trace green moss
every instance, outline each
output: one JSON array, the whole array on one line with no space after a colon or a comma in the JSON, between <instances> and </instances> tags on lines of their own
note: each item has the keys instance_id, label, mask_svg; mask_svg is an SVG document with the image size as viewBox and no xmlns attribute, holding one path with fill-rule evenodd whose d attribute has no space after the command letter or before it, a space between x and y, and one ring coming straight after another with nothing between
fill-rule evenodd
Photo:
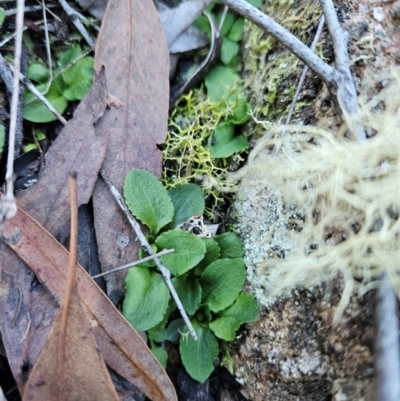
<instances>
[{"instance_id":1,"label":"green moss","mask_svg":"<svg viewBox=\"0 0 400 401\"><path fill-rule=\"evenodd\" d=\"M301 73L302 62L300 61L273 38L261 29L246 20L243 49L243 72L245 89L250 95L250 101L256 117L266 119L273 122L279 122L286 117L295 92L298 79ZM304 43L309 44L312 40L312 33L318 22L321 14L321 9L312 5L312 1L272 0L265 1L262 10L264 12L286 28ZM295 115L299 113L307 103L296 106ZM321 48L317 49L317 53L321 53Z\"/></svg>"},{"instance_id":2,"label":"green moss","mask_svg":"<svg viewBox=\"0 0 400 401\"><path fill-rule=\"evenodd\" d=\"M240 94L237 89L233 89L228 96L217 102L211 102L207 97L203 86L190 92L182 97L170 115L169 122L169 133L168 138L163 148L163 156L164 166L162 180L167 188L189 182L195 182L199 183L208 201L207 213L212 216L214 208L223 203L226 195L221 192L222 188L234 190L235 184L227 183L225 176L244 160L239 154L226 158L212 158L207 145L208 139L220 122L224 121L238 103Z\"/></svg>"}]
</instances>

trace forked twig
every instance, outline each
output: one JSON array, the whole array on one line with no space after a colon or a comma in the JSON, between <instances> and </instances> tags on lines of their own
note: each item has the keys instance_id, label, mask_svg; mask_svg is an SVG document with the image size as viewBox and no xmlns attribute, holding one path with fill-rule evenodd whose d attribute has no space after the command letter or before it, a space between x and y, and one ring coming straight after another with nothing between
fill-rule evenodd
<instances>
[{"instance_id":1,"label":"forked twig","mask_svg":"<svg viewBox=\"0 0 400 401\"><path fill-rule=\"evenodd\" d=\"M120 271L125 270L129 268L134 267L141 264L167 254L174 252L174 249L165 249L162 251L154 254L144 258L131 263L113 269L96 275L92 276L93 279L97 278L116 273Z\"/></svg>"},{"instance_id":2,"label":"forked twig","mask_svg":"<svg viewBox=\"0 0 400 401\"><path fill-rule=\"evenodd\" d=\"M359 140L365 139L366 135L359 118L359 109L356 89L351 75L347 49L347 36L344 30L340 26L332 1L333 0L321 0L321 3L329 31L333 39L336 65L336 69L330 66L322 60L310 49L295 36L271 18L250 4L245 0L218 0L222 3L248 19L267 32L298 57L325 82L333 93L337 90L337 95L338 102L342 110L344 119L348 126L351 133Z\"/></svg>"},{"instance_id":3,"label":"forked twig","mask_svg":"<svg viewBox=\"0 0 400 401\"><path fill-rule=\"evenodd\" d=\"M148 254L154 256L154 252L142 231L139 224L130 212L124 200L119 192L110 180L103 170L99 170L101 175L110 190L112 195L117 202L122 211L123 211L136 234L142 246ZM194 340L197 340L197 336L194 329L174 288L171 281L171 275L169 271L158 258L153 258L164 279L187 327Z\"/></svg>"}]
</instances>

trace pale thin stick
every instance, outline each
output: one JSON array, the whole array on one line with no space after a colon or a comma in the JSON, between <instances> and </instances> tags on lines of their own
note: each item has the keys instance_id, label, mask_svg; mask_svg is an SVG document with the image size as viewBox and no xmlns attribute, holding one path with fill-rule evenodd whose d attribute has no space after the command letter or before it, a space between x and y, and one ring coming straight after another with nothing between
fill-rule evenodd
<instances>
[{"instance_id":1,"label":"pale thin stick","mask_svg":"<svg viewBox=\"0 0 400 401\"><path fill-rule=\"evenodd\" d=\"M356 87L351 73L348 52L348 34L340 25L332 0L320 0L321 5L325 16L327 27L332 38L335 57L335 63L337 72L337 76L335 80L338 87L337 97L341 108L344 114L345 120L352 132L355 132L357 141L362 141L367 139L365 131L358 117L359 113L359 108Z\"/></svg>"},{"instance_id":2,"label":"pale thin stick","mask_svg":"<svg viewBox=\"0 0 400 401\"><path fill-rule=\"evenodd\" d=\"M92 276L91 275L92 279L93 279L97 278L116 273L117 272L127 269L131 267L134 267L141 264L167 254L175 252L174 251L174 249L164 249L164 250L155 254L136 261L105 272Z\"/></svg>"},{"instance_id":3,"label":"pale thin stick","mask_svg":"<svg viewBox=\"0 0 400 401\"><path fill-rule=\"evenodd\" d=\"M128 220L136 234L141 244L149 255L154 255L154 252L142 231L139 225L130 212L124 200L119 192L107 176L103 170L99 172L109 188L114 198L128 219ZM170 279L171 275L169 271L161 262L157 257L154 260L165 281L186 325L193 339L197 340L197 336L193 327L174 288Z\"/></svg>"},{"instance_id":4,"label":"pale thin stick","mask_svg":"<svg viewBox=\"0 0 400 401\"><path fill-rule=\"evenodd\" d=\"M295 106L302 87L306 78L309 68L307 65L305 65L299 81L297 86L296 91L291 104L288 115L285 122L285 125L289 125L291 119L294 112ZM324 26L325 20L324 16L322 16L319 23L314 39L310 47L310 48L314 52L316 47ZM275 153L278 153L283 143L286 132L286 128L282 132L280 142L276 149Z\"/></svg>"},{"instance_id":5,"label":"pale thin stick","mask_svg":"<svg viewBox=\"0 0 400 401\"><path fill-rule=\"evenodd\" d=\"M43 95L47 94L48 91L51 85L52 79L53 81L52 63L50 45L50 41L48 31L47 19L46 10L45 0L42 0L43 16L44 27L45 39L46 48L47 62L49 73L49 78L45 89L42 93Z\"/></svg>"},{"instance_id":6,"label":"pale thin stick","mask_svg":"<svg viewBox=\"0 0 400 401\"><path fill-rule=\"evenodd\" d=\"M399 357L400 351L398 335L399 331L399 324L397 316L397 298L394 292L393 287L387 280L387 275L385 275L383 283L378 290L377 295L377 304L375 313L377 322L376 351L377 355L375 364L377 373L379 396L381 401L396 401L400 400L400 385L399 376L400 368Z\"/></svg>"},{"instance_id":7,"label":"pale thin stick","mask_svg":"<svg viewBox=\"0 0 400 401\"><path fill-rule=\"evenodd\" d=\"M91 48L94 49L95 45L95 43L91 36L89 34L79 18L79 14L68 4L66 0L58 0L60 4L64 10L70 18L72 22Z\"/></svg>"},{"instance_id":8,"label":"pale thin stick","mask_svg":"<svg viewBox=\"0 0 400 401\"><path fill-rule=\"evenodd\" d=\"M358 111L359 111L356 89L351 75L347 51L347 39L345 31L341 28L331 0L321 0L324 13L328 28L334 42L335 60L337 57L337 69L333 68L323 61L295 36L271 18L250 4L245 0L218 0L222 3L248 19L264 30L276 39L298 57L324 81L331 90L337 88L337 98L343 113L344 118L350 130L357 138L361 139L366 138L365 132L361 124Z\"/></svg>"},{"instance_id":9,"label":"pale thin stick","mask_svg":"<svg viewBox=\"0 0 400 401\"><path fill-rule=\"evenodd\" d=\"M33 12L38 11L42 9L42 6L40 5L36 6L28 6L23 9L25 13ZM14 15L18 13L18 8L16 9L10 9L5 11L5 16L10 16ZM50 8L54 8L58 5L54 4L50 4L46 7Z\"/></svg>"},{"instance_id":10,"label":"pale thin stick","mask_svg":"<svg viewBox=\"0 0 400 401\"><path fill-rule=\"evenodd\" d=\"M20 69L22 46L23 18L24 18L24 0L18 0L17 5L16 30L15 49L14 62L16 74L14 74L13 85L13 90L11 106L10 118L9 139L6 178L6 194L0 198L0 237L1 237L7 240L3 235L3 225L5 221L14 217L17 212L17 207L14 195L14 175L13 168L15 149L15 141L17 117L19 93L19 81L18 76ZM17 233L15 233L9 240L11 241L16 240Z\"/></svg>"},{"instance_id":11,"label":"pale thin stick","mask_svg":"<svg viewBox=\"0 0 400 401\"><path fill-rule=\"evenodd\" d=\"M271 18L250 4L245 0L218 0L222 3L249 20L264 30L276 39L298 57L316 73L326 83L331 86L335 81L335 69L330 66L322 60L294 35Z\"/></svg>"},{"instance_id":12,"label":"pale thin stick","mask_svg":"<svg viewBox=\"0 0 400 401\"><path fill-rule=\"evenodd\" d=\"M67 121L54 107L36 88L29 79L19 72L18 75L20 80L38 99L42 101L45 105L58 119L63 125L67 125ZM14 73L14 67L2 57L1 53L0 55L0 63L4 62L13 73Z\"/></svg>"}]
</instances>

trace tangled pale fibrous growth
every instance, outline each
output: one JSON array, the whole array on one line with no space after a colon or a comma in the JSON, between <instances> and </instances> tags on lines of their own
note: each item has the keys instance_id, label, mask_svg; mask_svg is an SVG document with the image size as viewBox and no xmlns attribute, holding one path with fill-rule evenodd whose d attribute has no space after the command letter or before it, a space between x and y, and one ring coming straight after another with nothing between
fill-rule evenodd
<instances>
[{"instance_id":1,"label":"tangled pale fibrous growth","mask_svg":"<svg viewBox=\"0 0 400 401\"><path fill-rule=\"evenodd\" d=\"M277 189L285 205L294 205L304 217L304 223L296 237L294 250L285 258L273 263L274 270L274 295L282 295L297 286L311 287L322 282L328 282L339 276L344 278L345 288L335 317L339 318L353 293L361 294L379 285L381 277L386 273L396 291L400 295L400 73L399 67L392 67L378 74L366 72L359 98L361 120L370 138L362 142L356 142L346 138L347 125L343 123L339 130L334 131L312 126L276 126L260 121L265 127L265 133L250 154L247 165L232 175L231 179ZM271 261L267 259L260 263L260 269L268 272ZM281 134L284 130L287 134L281 140Z\"/></svg>"}]
</instances>

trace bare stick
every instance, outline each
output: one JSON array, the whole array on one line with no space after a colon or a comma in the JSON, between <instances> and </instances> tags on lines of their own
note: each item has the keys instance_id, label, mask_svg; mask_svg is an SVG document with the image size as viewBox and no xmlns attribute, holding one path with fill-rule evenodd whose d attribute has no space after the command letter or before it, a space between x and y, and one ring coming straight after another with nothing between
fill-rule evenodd
<instances>
[{"instance_id":1,"label":"bare stick","mask_svg":"<svg viewBox=\"0 0 400 401\"><path fill-rule=\"evenodd\" d=\"M44 26L45 40L46 48L47 62L49 73L49 77L45 90L41 93L44 95L47 93L51 85L51 83L53 79L52 74L53 76L52 67L52 63L50 45L50 44L47 21L46 9L45 0L42 0L42 4L43 10L42 9Z\"/></svg>"},{"instance_id":2,"label":"bare stick","mask_svg":"<svg viewBox=\"0 0 400 401\"><path fill-rule=\"evenodd\" d=\"M165 249L162 251L154 254L144 258L136 261L105 272L92 276L93 279L97 278L116 273L117 272L136 266L164 255L174 252L174 249Z\"/></svg>"},{"instance_id":3,"label":"bare stick","mask_svg":"<svg viewBox=\"0 0 400 401\"><path fill-rule=\"evenodd\" d=\"M14 217L17 211L16 201L14 195L14 188L13 183L14 175L13 171L15 140L17 119L19 92L19 81L18 76L20 69L22 46L23 18L24 17L24 0L17 0L16 32L14 62L14 69L18 73L14 74L13 85L13 91L11 107L10 120L9 137L8 152L6 178L6 194L0 198L0 236L3 237L3 225L5 221Z\"/></svg>"},{"instance_id":4,"label":"bare stick","mask_svg":"<svg viewBox=\"0 0 400 401\"><path fill-rule=\"evenodd\" d=\"M337 87L337 98L345 120L351 133L361 140L365 139L366 135L359 118L359 110L356 89L351 75L347 49L347 37L345 32L340 26L331 0L321 0L322 6L329 30L334 42L335 59L337 58L337 69L332 68L322 60L297 38L271 18L260 11L248 3L244 0L220 0L220 2L226 5L241 15L247 18L275 38L298 57L326 83L331 90Z\"/></svg>"},{"instance_id":5,"label":"bare stick","mask_svg":"<svg viewBox=\"0 0 400 401\"><path fill-rule=\"evenodd\" d=\"M356 89L351 72L348 54L348 34L340 25L332 0L320 0L321 5L324 13L329 32L332 38L335 57L336 70L337 70L335 79L337 86L337 98L344 114L344 118L350 129L355 134L358 141L362 141L366 139L366 134L359 118L359 108Z\"/></svg>"},{"instance_id":6,"label":"bare stick","mask_svg":"<svg viewBox=\"0 0 400 401\"><path fill-rule=\"evenodd\" d=\"M376 360L376 367L378 379L379 396L379 400L384 401L395 401L400 400L400 386L399 375L400 369L399 358L400 350L398 337L399 329L399 324L397 316L397 298L394 292L391 284L387 282L387 276L385 275L383 285L378 289L377 296L376 316L377 324L376 351L377 355Z\"/></svg>"},{"instance_id":7,"label":"bare stick","mask_svg":"<svg viewBox=\"0 0 400 401\"><path fill-rule=\"evenodd\" d=\"M19 72L18 71L18 75L20 80L36 97L42 101L45 105L58 119L63 125L67 125L67 121L54 107L36 88L28 78L27 78ZM7 66L14 74L14 67L7 61L3 58L1 54L0 55L0 65L2 64L7 65Z\"/></svg>"},{"instance_id":8,"label":"bare stick","mask_svg":"<svg viewBox=\"0 0 400 401\"><path fill-rule=\"evenodd\" d=\"M131 214L124 200L119 192L107 176L103 170L99 172L109 188L114 198L128 219L141 244L149 255L154 255L154 252L142 231L140 226ZM157 257L154 260L164 279L176 304L187 327L194 340L197 340L197 336L193 327L174 288L170 279L171 275L169 271L161 262Z\"/></svg>"},{"instance_id":9,"label":"bare stick","mask_svg":"<svg viewBox=\"0 0 400 401\"><path fill-rule=\"evenodd\" d=\"M77 12L68 4L66 0L58 0L60 4L64 10L70 18L72 22L91 48L94 49L95 45L95 43L92 37L91 37L82 23Z\"/></svg>"},{"instance_id":10,"label":"bare stick","mask_svg":"<svg viewBox=\"0 0 400 401\"><path fill-rule=\"evenodd\" d=\"M303 43L291 33L271 18L250 4L245 0L218 0L222 3L246 18L264 30L275 38L305 63L311 69L330 87L335 82L335 70L316 55Z\"/></svg>"},{"instance_id":11,"label":"bare stick","mask_svg":"<svg viewBox=\"0 0 400 401\"><path fill-rule=\"evenodd\" d=\"M302 87L303 87L304 82L309 69L307 65L304 68L296 89L296 91L291 104L288 115L285 122L285 125L289 125L291 119L294 112L295 106ZM325 20L324 16L322 16L319 23L317 30L310 48L314 52L324 26ZM284 138L286 133L286 128L282 132L280 142L276 149L275 153L278 153L283 143Z\"/></svg>"}]
</instances>

